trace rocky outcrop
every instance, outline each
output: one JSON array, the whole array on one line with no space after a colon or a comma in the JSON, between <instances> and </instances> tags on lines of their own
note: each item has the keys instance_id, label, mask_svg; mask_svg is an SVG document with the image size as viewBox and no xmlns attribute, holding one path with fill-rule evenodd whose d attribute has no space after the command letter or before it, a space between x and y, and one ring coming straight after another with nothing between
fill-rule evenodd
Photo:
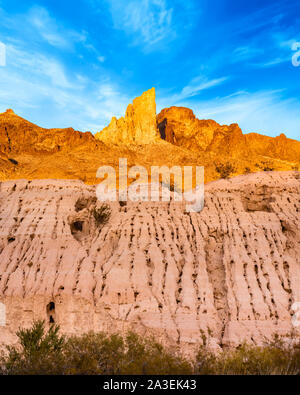
<instances>
[{"instance_id":1,"label":"rocky outcrop","mask_svg":"<svg viewBox=\"0 0 300 395\"><path fill-rule=\"evenodd\" d=\"M18 116L11 109L0 115L0 180L21 179L79 179L89 184L97 184L96 172L100 166L109 165L117 169L120 158L127 157L129 165L143 165L149 170L152 165L181 166L205 166L205 182L219 179L220 175L216 169L220 165L231 165L233 170L231 176L263 170L294 170L300 167L300 142L286 138L283 134L274 138L253 133L244 135L237 124L221 125L212 120L198 120L190 109L179 107L173 107L163 110L156 118L155 91L154 87L135 100L128 107L125 117L118 120L114 118L109 126L95 136L88 132L82 133L71 128L63 129L44 129Z\"/></svg>"},{"instance_id":2,"label":"rocky outcrop","mask_svg":"<svg viewBox=\"0 0 300 395\"><path fill-rule=\"evenodd\" d=\"M300 158L300 142L295 140L289 139L283 134L275 138L270 137L254 133L244 135L238 124L224 125L220 125L212 120L200 120L196 118L192 110L182 107L171 107L161 111L157 118L157 123L162 138L171 143L188 149L197 152L207 152L218 155L219 157L236 158L247 157L254 160L258 155L276 159L299 162Z\"/></svg>"},{"instance_id":3,"label":"rocky outcrop","mask_svg":"<svg viewBox=\"0 0 300 395\"><path fill-rule=\"evenodd\" d=\"M296 140L289 139L283 134L274 138L255 133L252 133L245 135L246 143L249 148L254 155L262 155L270 158L277 159L290 162L293 161L298 163L300 159L300 142Z\"/></svg>"},{"instance_id":4,"label":"rocky outcrop","mask_svg":"<svg viewBox=\"0 0 300 395\"><path fill-rule=\"evenodd\" d=\"M193 150L206 150L211 143L213 139L215 131L221 126L212 120L198 120L195 116L192 110L184 107L171 107L161 111L157 118L158 127L162 138L171 143L180 146Z\"/></svg>"},{"instance_id":5,"label":"rocky outcrop","mask_svg":"<svg viewBox=\"0 0 300 395\"><path fill-rule=\"evenodd\" d=\"M133 103L128 106L125 117L123 117L118 120L114 117L108 127L95 135L96 138L107 144L123 145L138 144L147 144L155 142L159 139L156 122L156 112L155 91L154 87L148 91L143 93L140 97L134 99Z\"/></svg>"},{"instance_id":6,"label":"rocky outcrop","mask_svg":"<svg viewBox=\"0 0 300 395\"><path fill-rule=\"evenodd\" d=\"M80 147L84 147L87 149L96 149L96 142L93 135L90 132L84 133L76 131L72 128L62 129L44 129L16 115L13 110L10 109L0 115L0 152L9 156L20 153L47 154L53 154L62 151L68 151Z\"/></svg>"},{"instance_id":7,"label":"rocky outcrop","mask_svg":"<svg viewBox=\"0 0 300 395\"><path fill-rule=\"evenodd\" d=\"M222 156L228 156L232 158L248 155L249 151L246 142L245 137L237 124L233 124L229 126L225 125L221 126L216 122L212 120L200 120L196 118L192 110L182 107L171 107L161 111L157 118L158 127L160 131L162 138L171 143L199 153L204 151Z\"/></svg>"},{"instance_id":8,"label":"rocky outcrop","mask_svg":"<svg viewBox=\"0 0 300 395\"><path fill-rule=\"evenodd\" d=\"M14 332L21 326L29 326L34 318L59 323L64 333L81 333L89 330L114 332L133 329L143 334L154 333L160 341L189 349L200 343L204 333L210 337L211 344L224 346L237 345L244 341L259 343L276 333L285 334L292 330L292 304L300 301L300 214L299 210L300 186L299 172L270 172L253 174L214 182L206 186L205 207L201 213L186 214L183 203L129 202L121 207L119 203L110 203L112 214L108 223L99 227L95 222L92 210L100 204L96 199L95 188L78 181L11 181L2 183L0 193L0 301L6 305L7 325L0 328L0 341L8 343L15 342Z\"/></svg>"}]
</instances>

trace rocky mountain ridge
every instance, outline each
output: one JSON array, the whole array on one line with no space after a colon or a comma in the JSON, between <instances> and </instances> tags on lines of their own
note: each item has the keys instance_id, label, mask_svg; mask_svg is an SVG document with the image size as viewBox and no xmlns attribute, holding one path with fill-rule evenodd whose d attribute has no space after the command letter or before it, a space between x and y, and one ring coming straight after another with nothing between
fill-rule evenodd
<instances>
[{"instance_id":1,"label":"rocky mountain ridge","mask_svg":"<svg viewBox=\"0 0 300 395\"><path fill-rule=\"evenodd\" d=\"M300 167L300 142L286 138L283 134L274 138L253 133L244 135L238 125L220 125L212 120L198 120L190 109L179 107L173 107L162 110L160 114L156 115L155 89L153 88L135 100L128 107L125 117L119 119L113 118L109 126L94 136L90 132L82 133L71 128L63 129L47 129L41 128L16 115L11 109L0 115L0 178L3 180L25 178L32 179L55 178L64 179L80 179L90 184L97 184L96 173L100 165L111 165L117 168L120 157L126 157L132 165L143 165L148 169L152 165L205 166L206 182L222 177L216 170L216 164L228 163L233 167L230 176L266 170L294 170Z\"/></svg>"}]
</instances>

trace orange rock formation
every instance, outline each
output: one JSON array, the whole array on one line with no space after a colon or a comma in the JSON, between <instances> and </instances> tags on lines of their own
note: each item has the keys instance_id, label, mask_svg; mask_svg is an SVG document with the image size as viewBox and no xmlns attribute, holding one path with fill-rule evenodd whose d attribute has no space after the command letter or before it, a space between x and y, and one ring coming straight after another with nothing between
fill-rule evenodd
<instances>
[{"instance_id":1,"label":"orange rock formation","mask_svg":"<svg viewBox=\"0 0 300 395\"><path fill-rule=\"evenodd\" d=\"M146 92L140 97L136 98L133 103L128 106L125 117L118 120L114 117L111 122L110 125L101 132L95 135L96 138L108 144L124 145L137 144L147 144L155 142L159 139L156 122L156 113L155 90L153 87L152 89Z\"/></svg>"},{"instance_id":2,"label":"orange rock formation","mask_svg":"<svg viewBox=\"0 0 300 395\"><path fill-rule=\"evenodd\" d=\"M148 169L153 165L191 165L205 166L206 182L220 178L220 174L216 170L216 163L230 163L234 168L230 176L266 170L290 170L300 168L300 142L286 138L283 134L278 137L273 138L254 133L244 135L238 125L222 126L212 120L198 120L190 109L179 107L172 107L164 110L156 116L155 89L153 88L135 100L128 106L125 117L118 120L114 117L109 126L94 136L90 133L81 133L71 128L63 129L47 129L41 128L23 119L10 110L0 115L0 176L2 180L23 178L32 179L56 178L63 179L81 179L90 184L97 183L96 174L98 167L102 165L111 165L117 168L119 157L127 157L130 165L143 165Z\"/></svg>"}]
</instances>

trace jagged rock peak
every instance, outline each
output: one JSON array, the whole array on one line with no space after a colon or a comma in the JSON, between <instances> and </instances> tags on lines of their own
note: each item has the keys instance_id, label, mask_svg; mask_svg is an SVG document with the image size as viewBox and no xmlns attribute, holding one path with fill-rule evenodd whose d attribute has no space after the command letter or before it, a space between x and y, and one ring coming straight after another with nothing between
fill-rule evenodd
<instances>
[{"instance_id":1,"label":"jagged rock peak","mask_svg":"<svg viewBox=\"0 0 300 395\"><path fill-rule=\"evenodd\" d=\"M134 102L128 106L126 112L125 117L118 119L114 117L112 119L110 125L94 136L100 140L107 144L121 145L125 144L146 144L157 141L159 138L159 134L156 122L156 112L155 89L154 87L132 101Z\"/></svg>"}]
</instances>

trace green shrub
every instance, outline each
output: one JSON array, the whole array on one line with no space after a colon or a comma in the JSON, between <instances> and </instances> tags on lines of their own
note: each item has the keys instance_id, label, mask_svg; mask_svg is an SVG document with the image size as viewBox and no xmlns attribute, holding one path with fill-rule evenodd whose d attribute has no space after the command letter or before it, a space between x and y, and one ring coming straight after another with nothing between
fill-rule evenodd
<instances>
[{"instance_id":1,"label":"green shrub","mask_svg":"<svg viewBox=\"0 0 300 395\"><path fill-rule=\"evenodd\" d=\"M223 375L272 375L276 374L287 375L300 375L300 345L299 341L292 345L288 345L277 337L275 337L274 341L270 342L263 346L252 346L245 344L236 349L225 351L216 356L201 346L196 357L195 368L195 374Z\"/></svg>"},{"instance_id":2,"label":"green shrub","mask_svg":"<svg viewBox=\"0 0 300 395\"><path fill-rule=\"evenodd\" d=\"M256 164L256 165L259 169L267 172L268 171L273 171L275 170L274 167L272 167L271 163L264 161L263 160L260 164Z\"/></svg>"},{"instance_id":3,"label":"green shrub","mask_svg":"<svg viewBox=\"0 0 300 395\"><path fill-rule=\"evenodd\" d=\"M111 215L111 211L110 207L106 204L104 204L98 208L94 208L92 212L97 225L97 226L101 225L105 225L109 220Z\"/></svg>"},{"instance_id":4,"label":"green shrub","mask_svg":"<svg viewBox=\"0 0 300 395\"><path fill-rule=\"evenodd\" d=\"M228 179L232 173L233 174L236 170L235 167L229 162L225 162L227 163L221 163L216 165L215 168L216 172L219 173L221 178L224 179Z\"/></svg>"},{"instance_id":5,"label":"green shrub","mask_svg":"<svg viewBox=\"0 0 300 395\"><path fill-rule=\"evenodd\" d=\"M93 375L113 375L120 374L124 356L124 343L123 338L119 335L109 335L102 333L91 333L93 332L79 336L74 336L69 339L65 346L64 354L67 362L65 368L66 374Z\"/></svg>"},{"instance_id":6,"label":"green shrub","mask_svg":"<svg viewBox=\"0 0 300 395\"><path fill-rule=\"evenodd\" d=\"M244 344L236 349L229 350L215 354L207 349L207 340L205 336L204 345L200 347L194 360L189 361L180 354L161 345L152 337L143 337L130 331L125 337L118 334L95 333L91 332L80 336L73 336L67 339L59 334L59 326L51 326L46 332L43 320L33 323L32 329L18 330L17 334L19 341L16 346L7 347L6 353L2 353L0 360L0 374L13 375L56 375L60 374L69 375L181 375L189 374L202 375L269 375L273 374L300 375L300 341L292 338L288 346L278 337L261 347Z\"/></svg>"},{"instance_id":7,"label":"green shrub","mask_svg":"<svg viewBox=\"0 0 300 395\"><path fill-rule=\"evenodd\" d=\"M91 333L76 337L70 338L66 345L65 351L66 359L69 365L66 371L69 374L95 374L122 375L141 374L145 375L156 374L192 374L192 366L184 358L179 355L175 355L156 342L151 338L143 338L135 333L129 332L125 338L118 334L110 335L102 333Z\"/></svg>"},{"instance_id":8,"label":"green shrub","mask_svg":"<svg viewBox=\"0 0 300 395\"><path fill-rule=\"evenodd\" d=\"M131 332L124 337L118 334L109 335L104 333L90 333L79 336L72 336L68 340L58 335L59 327L52 326L45 334L44 322L39 321L34 323L31 329L21 330L17 333L19 344L15 347L7 347L8 353L1 356L1 374L17 375L44 374L55 375L59 374L70 375L109 375L142 374L146 375L155 374L192 374L193 368L191 364L179 354L168 350L151 338L145 338Z\"/></svg>"},{"instance_id":9,"label":"green shrub","mask_svg":"<svg viewBox=\"0 0 300 395\"><path fill-rule=\"evenodd\" d=\"M0 360L1 366L1 373L11 375L24 374L28 375L43 374L58 374L62 371L60 369L63 358L63 351L65 343L65 338L59 335L59 326L52 325L46 332L44 321L35 321L31 329L20 329L16 334L19 340L18 346L8 346L5 355L2 355Z\"/></svg>"}]
</instances>

